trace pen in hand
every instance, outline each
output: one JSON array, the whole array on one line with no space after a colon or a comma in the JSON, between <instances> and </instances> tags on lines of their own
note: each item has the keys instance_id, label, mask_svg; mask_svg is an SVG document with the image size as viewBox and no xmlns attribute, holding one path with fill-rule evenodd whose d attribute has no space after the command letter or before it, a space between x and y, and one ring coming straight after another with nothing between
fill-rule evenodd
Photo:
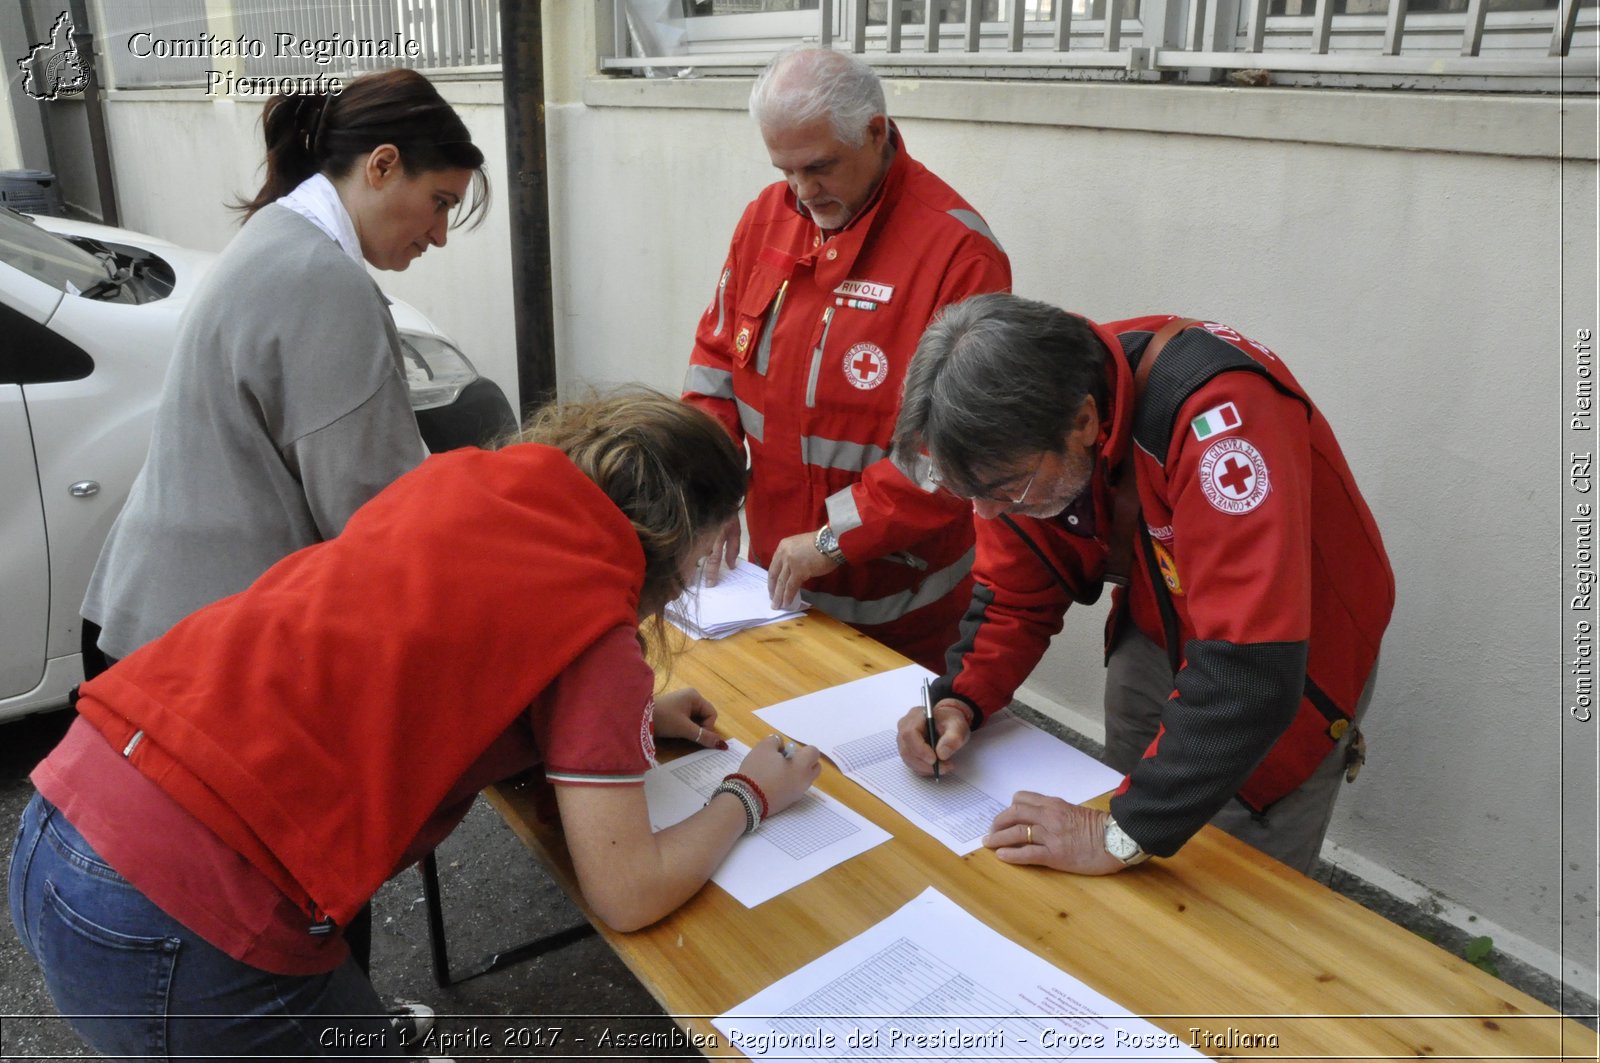
<instances>
[{"instance_id":1,"label":"pen in hand","mask_svg":"<svg viewBox=\"0 0 1600 1063\"><path fill-rule=\"evenodd\" d=\"M931 691L928 681L924 680L922 687L927 738L930 747L934 752L933 778L937 781L941 778L940 766L937 751L937 736L934 719Z\"/></svg>"}]
</instances>

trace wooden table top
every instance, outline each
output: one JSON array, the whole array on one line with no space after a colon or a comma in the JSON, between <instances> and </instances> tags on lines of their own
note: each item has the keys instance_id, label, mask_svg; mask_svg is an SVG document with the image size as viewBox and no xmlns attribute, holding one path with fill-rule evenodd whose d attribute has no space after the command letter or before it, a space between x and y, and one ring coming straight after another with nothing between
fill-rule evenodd
<instances>
[{"instance_id":1,"label":"wooden table top","mask_svg":"<svg viewBox=\"0 0 1600 1063\"><path fill-rule=\"evenodd\" d=\"M984 848L960 858L824 761L819 787L889 831L890 840L751 910L710 883L678 911L641 932L618 933L599 927L606 940L683 1029L724 1047L707 1055L738 1059L709 1020L885 918L932 885L984 922L1138 1015L1218 1058L1390 1059L1395 1058L1596 1059L1596 1033L1436 946L1209 826L1172 859L1154 860L1122 874L1097 879L1004 864ZM808 617L695 644L675 661L669 687L695 686L719 708L721 731L751 744L771 733L753 710L908 662L893 651L825 617ZM505 786L488 795L502 815L582 905L561 834L539 822L529 792Z\"/></svg>"}]
</instances>

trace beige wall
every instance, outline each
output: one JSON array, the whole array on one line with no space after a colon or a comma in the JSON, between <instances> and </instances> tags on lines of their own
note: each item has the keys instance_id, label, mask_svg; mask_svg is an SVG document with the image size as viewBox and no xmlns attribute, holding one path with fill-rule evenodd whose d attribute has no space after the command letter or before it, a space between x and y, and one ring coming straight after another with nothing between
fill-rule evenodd
<instances>
[{"instance_id":1,"label":"beige wall","mask_svg":"<svg viewBox=\"0 0 1600 1063\"><path fill-rule=\"evenodd\" d=\"M1372 762L1341 802L1331 835L1334 858L1385 886L1418 882L1434 901L1519 954L1554 970L1565 899L1571 940L1594 941L1594 896L1562 895L1562 863L1594 868L1594 777L1557 777L1562 742L1594 745L1594 731L1568 720L1562 704L1561 513L1565 337L1595 317L1595 111L1593 101L1119 85L964 83L895 80L889 95L910 149L982 210L1012 257L1017 290L1104 319L1153 310L1225 320L1279 350L1330 417L1384 531L1401 587L1369 723ZM748 84L732 78L663 83L592 78L595 30L582 5L546 5L549 147L559 365L563 388L634 379L675 391L734 222L746 201L773 176L742 107ZM190 244L220 248L233 229L221 202L255 187L259 106L169 91L113 93L108 111L125 223ZM488 223L382 282L453 334L479 366L515 395L499 83L445 83L490 157L497 201ZM1098 730L1100 614L1074 615L1023 695L1092 734Z\"/></svg>"},{"instance_id":2,"label":"beige wall","mask_svg":"<svg viewBox=\"0 0 1600 1063\"><path fill-rule=\"evenodd\" d=\"M1593 743L1593 732L1566 718L1561 699L1560 519L1563 353L1561 229L1594 245L1593 161L1561 167L1558 103L1368 95L1342 110L1332 94L1100 86L970 85L895 82L890 95L911 152L951 182L983 212L1012 257L1017 291L1106 319L1146 312L1181 312L1230 322L1282 353L1332 421L1385 534L1401 589L1369 724L1371 766L1342 799L1331 834L1333 858L1393 889L1421 882L1443 908L1550 970L1559 966L1563 863L1594 867L1593 831L1573 821L1566 852L1558 841L1559 810L1594 808L1593 777L1554 786L1562 741ZM744 85L591 82L577 101L550 107L563 379L679 384L696 318L705 305L742 204L772 175L740 102ZM1100 610L1074 617L1021 696L1091 733L1098 732ZM1569 318L1593 317L1594 265L1581 249L1565 258ZM1593 907L1566 895L1572 940L1594 940ZM1593 984L1580 953L1566 975ZM1574 146L1593 160L1593 134Z\"/></svg>"}]
</instances>

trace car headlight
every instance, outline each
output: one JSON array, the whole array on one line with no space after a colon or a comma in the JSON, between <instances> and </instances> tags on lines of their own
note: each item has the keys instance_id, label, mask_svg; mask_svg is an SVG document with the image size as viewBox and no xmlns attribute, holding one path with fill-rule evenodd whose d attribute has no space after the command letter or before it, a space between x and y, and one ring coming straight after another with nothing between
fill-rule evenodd
<instances>
[{"instance_id":1,"label":"car headlight","mask_svg":"<svg viewBox=\"0 0 1600 1063\"><path fill-rule=\"evenodd\" d=\"M455 347L436 335L402 330L400 336L407 385L409 389L411 406L415 410L425 410L447 405L454 401L463 389L480 375L469 360Z\"/></svg>"}]
</instances>

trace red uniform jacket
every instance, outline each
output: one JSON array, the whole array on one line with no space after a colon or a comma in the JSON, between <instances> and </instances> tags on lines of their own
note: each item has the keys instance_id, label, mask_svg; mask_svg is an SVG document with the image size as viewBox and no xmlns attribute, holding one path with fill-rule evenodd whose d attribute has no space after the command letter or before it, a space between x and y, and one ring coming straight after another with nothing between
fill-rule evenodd
<instances>
[{"instance_id":1,"label":"red uniform jacket","mask_svg":"<svg viewBox=\"0 0 1600 1063\"><path fill-rule=\"evenodd\" d=\"M645 561L636 535L623 513L558 450L524 444L497 452L462 450L430 458L358 510L339 537L298 551L271 567L249 589L197 612L81 689L77 708L148 778L259 869L310 916L345 923L396 868L403 851L467 769L581 650L618 625L635 624Z\"/></svg>"},{"instance_id":2,"label":"red uniform jacket","mask_svg":"<svg viewBox=\"0 0 1600 1063\"><path fill-rule=\"evenodd\" d=\"M782 181L769 187L743 212L714 296L700 323L685 385L685 399L709 413L750 446L752 474L746 509L752 559L766 566L781 539L831 523L849 563L808 585L804 595L814 605L914 658L936 663L956 637L956 625L970 595L973 534L970 506L943 491L924 491L887 459L905 370L926 325L943 305L980 293L1009 289L1009 263L978 214L946 184L909 156L895 131L896 155L875 197L846 228L826 238Z\"/></svg>"},{"instance_id":3,"label":"red uniform jacket","mask_svg":"<svg viewBox=\"0 0 1600 1063\"><path fill-rule=\"evenodd\" d=\"M1127 619L1177 659L1176 689L1163 715L1162 730L1111 806L1117 820L1148 852L1170 856L1234 795L1258 811L1305 782L1342 732L1372 669L1394 602L1394 579L1378 531L1327 422L1274 352L1222 325L1207 323L1182 331L1162 351L1136 409L1130 364L1169 315L1092 326L1108 348L1108 401L1092 485L1062 514L1046 520L1012 516L978 523L977 586L956 654L960 666L936 685L985 713L1002 708L1034 668L1072 601L1094 601L1106 573L1113 497L1109 484L1130 446L1143 520L1131 552L1137 563L1125 593L1119 592L1108 635ZM1164 597L1173 613L1163 620Z\"/></svg>"}]
</instances>

